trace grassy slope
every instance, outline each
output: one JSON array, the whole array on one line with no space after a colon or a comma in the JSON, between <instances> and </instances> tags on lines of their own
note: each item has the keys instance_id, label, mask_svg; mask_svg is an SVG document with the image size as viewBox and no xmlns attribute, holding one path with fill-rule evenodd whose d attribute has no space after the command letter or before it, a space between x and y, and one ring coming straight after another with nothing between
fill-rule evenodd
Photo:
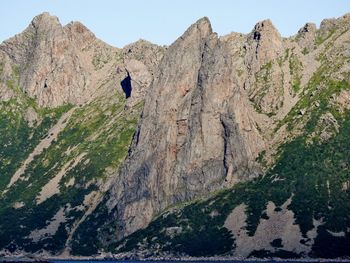
<instances>
[{"instance_id":1,"label":"grassy slope","mask_svg":"<svg viewBox=\"0 0 350 263\"><path fill-rule=\"evenodd\" d=\"M106 179L107 171L116 171L127 153L130 142L133 135L142 105L137 105L132 109L128 110L124 109L125 100L122 95L117 93L109 98L102 98L89 104L76 108L65 129L61 132L56 140L30 163L25 172L26 181L18 180L0 199L0 249L6 248L13 251L17 248L33 252L44 248L55 253L62 250L68 235L67 231L84 213L87 208L82 206L85 196L93 191L99 191L99 184ZM46 137L49 129L55 124L62 114L73 106L69 105L53 109L47 109L39 108L34 101L26 96L16 85L16 77L8 83L8 87L17 90L18 99L0 103L0 192L4 190L15 172L40 141ZM65 164L71 161L82 153L86 154L83 158L74 168L69 170L60 182L60 193L53 196L39 205L36 204L36 199L43 186L49 182ZM43 238L35 244L28 236L33 230L46 227L61 207L65 208L66 222L60 225L55 235ZM25 112L29 107L33 108L43 121L31 128L25 119ZM18 210L12 207L17 202L22 202L26 205ZM65 186L72 177L76 180L73 186Z\"/></svg>"}]
</instances>

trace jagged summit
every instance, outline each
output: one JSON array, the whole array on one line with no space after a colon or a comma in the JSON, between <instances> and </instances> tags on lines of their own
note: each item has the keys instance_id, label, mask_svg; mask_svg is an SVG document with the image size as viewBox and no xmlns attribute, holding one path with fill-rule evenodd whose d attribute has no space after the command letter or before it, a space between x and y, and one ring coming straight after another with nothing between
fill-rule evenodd
<instances>
[{"instance_id":1,"label":"jagged summit","mask_svg":"<svg viewBox=\"0 0 350 263\"><path fill-rule=\"evenodd\" d=\"M304 26L298 30L298 34L308 33L310 32L314 32L318 29L317 28L315 23L309 23L311 22L307 23Z\"/></svg>"},{"instance_id":2,"label":"jagged summit","mask_svg":"<svg viewBox=\"0 0 350 263\"><path fill-rule=\"evenodd\" d=\"M41 26L50 27L55 26L57 25L62 26L57 16L50 15L50 13L48 12L44 12L40 14L36 16L35 16L31 22L31 25L33 25L33 27L37 28Z\"/></svg>"},{"instance_id":3,"label":"jagged summit","mask_svg":"<svg viewBox=\"0 0 350 263\"><path fill-rule=\"evenodd\" d=\"M261 66L278 57L282 55L283 49L283 40L280 34L273 24L272 24L271 20L267 19L259 22L255 25L252 31L248 35L248 53L250 54L247 58L251 68L254 71L258 70Z\"/></svg>"},{"instance_id":4,"label":"jagged summit","mask_svg":"<svg viewBox=\"0 0 350 263\"><path fill-rule=\"evenodd\" d=\"M84 33L89 32L89 34L93 34L90 29L88 29L85 25L78 21L72 21L66 25L65 24L65 28L69 28L74 29L76 33Z\"/></svg>"},{"instance_id":5,"label":"jagged summit","mask_svg":"<svg viewBox=\"0 0 350 263\"><path fill-rule=\"evenodd\" d=\"M60 22L58 17L50 14L49 12L44 12L34 17L32 21L28 27L24 32L29 31L27 34L32 31L33 34L41 34L40 39L43 40L46 36L50 42L50 38L54 38L59 36L57 35L61 35L60 38L74 39L77 43L76 42L77 46L83 45L82 47L94 40L96 40L96 37L85 25L78 21L72 21L64 26Z\"/></svg>"},{"instance_id":6,"label":"jagged summit","mask_svg":"<svg viewBox=\"0 0 350 263\"><path fill-rule=\"evenodd\" d=\"M194 24L194 25L201 26L210 27L211 29L211 23L209 18L205 16L197 20Z\"/></svg>"},{"instance_id":7,"label":"jagged summit","mask_svg":"<svg viewBox=\"0 0 350 263\"><path fill-rule=\"evenodd\" d=\"M296 39L299 45L303 50L304 53L309 52L314 49L315 40L316 36L317 30L316 24L312 23L306 23L298 32L296 36Z\"/></svg>"},{"instance_id":8,"label":"jagged summit","mask_svg":"<svg viewBox=\"0 0 350 263\"><path fill-rule=\"evenodd\" d=\"M143 62L138 67L143 73L153 69L162 55L158 46L149 44L134 44L135 49L140 51L125 55L120 50L109 45L100 40L84 25L80 22L75 21L62 26L57 17L45 12L35 17L26 29L21 33L5 41L0 45L0 49L11 63L15 64L18 72L18 84L25 93L36 100L40 106L55 107L69 103L76 104L83 104L96 96L100 96L101 90L96 91L96 87L100 86L104 79L108 79L110 74L108 70L99 71L103 68L111 68L116 63L115 59L122 56L127 60L135 59ZM146 81L140 84L141 88L147 86L150 79L145 77ZM122 70L117 70L121 74L125 70L125 64ZM150 59L145 62L145 56ZM6 92L8 98L11 92ZM135 88L135 96L137 93Z\"/></svg>"},{"instance_id":9,"label":"jagged summit","mask_svg":"<svg viewBox=\"0 0 350 263\"><path fill-rule=\"evenodd\" d=\"M258 40L260 40L259 36L259 32L260 34L264 34L271 33L280 37L280 34L270 19L267 19L257 22L251 34L252 34L253 39Z\"/></svg>"},{"instance_id":10,"label":"jagged summit","mask_svg":"<svg viewBox=\"0 0 350 263\"><path fill-rule=\"evenodd\" d=\"M334 257L349 256L350 181L347 175L350 165L348 156L350 127L349 16L325 21L317 31L315 24L307 24L293 37L283 39L270 20L259 21L249 34L234 33L220 38L213 32L209 19L204 17L192 25L172 44L165 49L142 39L119 49L112 47L97 39L92 32L78 21L62 26L56 17L44 13L34 18L27 30L0 44L0 256L27 253L46 256L95 255L101 252L127 252L126 257L133 258L136 250L142 258L149 256L186 256L285 257Z\"/></svg>"},{"instance_id":11,"label":"jagged summit","mask_svg":"<svg viewBox=\"0 0 350 263\"><path fill-rule=\"evenodd\" d=\"M208 17L203 17L198 20L189 27L179 39L182 39L194 37L194 35L197 35L200 39L204 38L212 33L213 33L212 28L210 21Z\"/></svg>"}]
</instances>

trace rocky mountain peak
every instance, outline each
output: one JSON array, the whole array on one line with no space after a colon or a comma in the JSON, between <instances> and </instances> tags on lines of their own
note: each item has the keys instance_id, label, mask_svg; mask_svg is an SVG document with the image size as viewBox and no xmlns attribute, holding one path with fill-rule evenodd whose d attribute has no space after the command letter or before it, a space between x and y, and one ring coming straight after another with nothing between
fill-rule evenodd
<instances>
[{"instance_id":1,"label":"rocky mountain peak","mask_svg":"<svg viewBox=\"0 0 350 263\"><path fill-rule=\"evenodd\" d=\"M67 33L69 36L69 38L73 39L78 47L83 48L88 45L93 41L96 40L96 36L84 25L77 21L75 21L68 24L64 27L64 29Z\"/></svg>"},{"instance_id":2,"label":"rocky mountain peak","mask_svg":"<svg viewBox=\"0 0 350 263\"><path fill-rule=\"evenodd\" d=\"M201 36L199 37L203 39L213 33L210 21L207 17L203 17L190 26L186 31L179 39L191 38L195 35Z\"/></svg>"},{"instance_id":3,"label":"rocky mountain peak","mask_svg":"<svg viewBox=\"0 0 350 263\"><path fill-rule=\"evenodd\" d=\"M337 19L333 18L329 18L331 19L325 19L321 21L320 27L320 31L322 32L326 31L330 31L336 27L337 23Z\"/></svg>"},{"instance_id":4,"label":"rocky mountain peak","mask_svg":"<svg viewBox=\"0 0 350 263\"><path fill-rule=\"evenodd\" d=\"M43 12L45 13L42 13L33 18L31 25L36 29L40 29L47 28L45 29L56 27L62 27L62 26L58 18L58 17L50 15L48 12Z\"/></svg>"},{"instance_id":5,"label":"rocky mountain peak","mask_svg":"<svg viewBox=\"0 0 350 263\"><path fill-rule=\"evenodd\" d=\"M209 31L208 32L212 33L212 30L211 23L208 17L203 17L196 21L197 22L193 25L196 25L201 31L205 32Z\"/></svg>"},{"instance_id":6,"label":"rocky mountain peak","mask_svg":"<svg viewBox=\"0 0 350 263\"><path fill-rule=\"evenodd\" d=\"M260 65L261 66L278 57L282 54L283 47L282 38L280 34L273 24L272 24L271 20L267 19L257 23L252 31L248 36L248 42L250 46L250 50L248 58L251 62L250 63L252 68L260 69Z\"/></svg>"},{"instance_id":7,"label":"rocky mountain peak","mask_svg":"<svg viewBox=\"0 0 350 263\"><path fill-rule=\"evenodd\" d=\"M317 31L316 24L312 23L307 23L300 29L299 30L296 38L298 43L301 48L306 50L309 51L313 49L315 40L316 33Z\"/></svg>"},{"instance_id":8,"label":"rocky mountain peak","mask_svg":"<svg viewBox=\"0 0 350 263\"><path fill-rule=\"evenodd\" d=\"M272 33L272 34L280 36L279 32L278 31L275 27L270 19L265 19L267 20L258 21L254 27L253 32L253 38L257 40L260 40L260 38L258 38L259 33L262 34Z\"/></svg>"},{"instance_id":9,"label":"rocky mountain peak","mask_svg":"<svg viewBox=\"0 0 350 263\"><path fill-rule=\"evenodd\" d=\"M316 25L315 23L306 23L300 30L299 28L298 34L312 33L316 31L317 30Z\"/></svg>"},{"instance_id":10,"label":"rocky mountain peak","mask_svg":"<svg viewBox=\"0 0 350 263\"><path fill-rule=\"evenodd\" d=\"M277 42L281 42L281 36L277 29L275 27L270 19L266 19L257 23L254 27L254 28L250 36L254 41L258 42L270 40L271 41Z\"/></svg>"},{"instance_id":11,"label":"rocky mountain peak","mask_svg":"<svg viewBox=\"0 0 350 263\"><path fill-rule=\"evenodd\" d=\"M82 34L89 34L94 35L85 25L78 21L73 21L71 22L65 26L65 28L70 29L73 33Z\"/></svg>"},{"instance_id":12,"label":"rocky mountain peak","mask_svg":"<svg viewBox=\"0 0 350 263\"><path fill-rule=\"evenodd\" d=\"M349 28L350 20L350 13L349 13L337 18L330 18L324 19L321 21L319 30L323 33L325 32L332 33L337 29L339 28L343 28L344 30Z\"/></svg>"}]
</instances>

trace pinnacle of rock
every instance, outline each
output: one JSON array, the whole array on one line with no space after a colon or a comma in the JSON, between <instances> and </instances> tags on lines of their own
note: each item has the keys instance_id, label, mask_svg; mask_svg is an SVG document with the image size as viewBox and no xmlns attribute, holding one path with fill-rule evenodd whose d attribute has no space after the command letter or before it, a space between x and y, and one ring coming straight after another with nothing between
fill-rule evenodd
<instances>
[{"instance_id":1,"label":"pinnacle of rock","mask_svg":"<svg viewBox=\"0 0 350 263\"><path fill-rule=\"evenodd\" d=\"M96 36L84 25L77 21L75 21L68 24L64 27L64 30L69 34L70 38L72 38L76 41L76 45L82 48L83 48L87 45L88 45L95 40L96 40Z\"/></svg>"},{"instance_id":2,"label":"pinnacle of rock","mask_svg":"<svg viewBox=\"0 0 350 263\"><path fill-rule=\"evenodd\" d=\"M317 30L316 25L315 23L306 23L298 32L298 34L308 33L315 32Z\"/></svg>"},{"instance_id":3,"label":"pinnacle of rock","mask_svg":"<svg viewBox=\"0 0 350 263\"><path fill-rule=\"evenodd\" d=\"M254 27L252 34L253 39L259 41L261 37L265 37L267 36L281 38L281 36L277 29L275 27L270 19L266 19L257 23Z\"/></svg>"},{"instance_id":4,"label":"pinnacle of rock","mask_svg":"<svg viewBox=\"0 0 350 263\"><path fill-rule=\"evenodd\" d=\"M256 67L261 68L259 67L265 64L281 55L283 48L282 38L280 34L269 19L267 19L257 23L252 31L248 36L248 42L251 46L251 50L252 68Z\"/></svg>"},{"instance_id":5,"label":"pinnacle of rock","mask_svg":"<svg viewBox=\"0 0 350 263\"><path fill-rule=\"evenodd\" d=\"M298 32L297 37L297 41L301 48L308 51L312 50L314 46L315 38L317 29L315 24L313 23L306 23Z\"/></svg>"},{"instance_id":6,"label":"pinnacle of rock","mask_svg":"<svg viewBox=\"0 0 350 263\"><path fill-rule=\"evenodd\" d=\"M33 25L34 28L39 28L43 27L44 28L48 28L57 26L61 26L61 24L58 18L58 17L50 15L48 12L43 12L45 13L40 14L33 18L31 25Z\"/></svg>"},{"instance_id":7,"label":"pinnacle of rock","mask_svg":"<svg viewBox=\"0 0 350 263\"><path fill-rule=\"evenodd\" d=\"M85 25L78 21L73 21L71 22L64 27L72 30L72 32L79 34L89 34L94 35Z\"/></svg>"},{"instance_id":8,"label":"pinnacle of rock","mask_svg":"<svg viewBox=\"0 0 350 263\"><path fill-rule=\"evenodd\" d=\"M209 31L211 34L212 30L211 23L208 17L203 17L196 21L197 22L193 25L195 25L200 29L203 31Z\"/></svg>"},{"instance_id":9,"label":"pinnacle of rock","mask_svg":"<svg viewBox=\"0 0 350 263\"><path fill-rule=\"evenodd\" d=\"M180 39L184 39L188 37L190 37L194 35L198 35L201 37L199 38L204 38L213 33L210 21L207 17L203 17L190 26L180 38Z\"/></svg>"}]
</instances>

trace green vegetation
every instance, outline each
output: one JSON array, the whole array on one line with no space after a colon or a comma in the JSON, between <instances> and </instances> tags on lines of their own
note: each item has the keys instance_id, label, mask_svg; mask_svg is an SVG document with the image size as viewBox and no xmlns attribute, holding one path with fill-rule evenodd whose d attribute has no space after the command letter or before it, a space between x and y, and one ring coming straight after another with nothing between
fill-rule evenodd
<instances>
[{"instance_id":1,"label":"green vegetation","mask_svg":"<svg viewBox=\"0 0 350 263\"><path fill-rule=\"evenodd\" d=\"M70 243L73 255L89 256L95 254L102 248L103 250L104 246L101 242L98 237L103 237L107 242L111 242L110 237L114 237L116 229L118 229L118 222L114 218L114 214L117 212L115 207L110 212L106 205L106 203L109 198L108 194L106 194L103 199L94 211L82 223L78 228L74 234L72 242Z\"/></svg>"},{"instance_id":2,"label":"green vegetation","mask_svg":"<svg viewBox=\"0 0 350 263\"><path fill-rule=\"evenodd\" d=\"M128 152L129 145L135 130L138 116L142 106L141 104L128 111L124 111L124 100L122 96L116 95L106 100L100 100L76 109L69 120L65 129L61 132L56 140L30 163L25 172L26 181L18 180L0 200L0 235L8 237L0 242L0 248L7 247L14 240L17 245L28 251L35 251L43 247L55 253L63 248L67 235L66 229L83 215L84 210L78 209L68 209L65 213L66 217L71 219L65 222L54 236L46 238L37 243L32 242L26 238L32 230L45 227L61 207L77 207L83 203L84 197L92 191L98 190L98 181L105 179L109 170L116 171ZM39 140L43 139L47 136L47 129L36 128L34 132L43 131L32 137L32 141L26 141L31 130L23 125L24 121L19 119L16 133L14 129L14 125L10 126L12 117L7 111L5 115L8 119L4 119L1 123L8 132L8 136L13 136L13 140L20 140L16 143L11 144L12 148L3 147L3 159L8 163L6 180L2 177L2 184L4 188L20 163L15 164L11 161L20 156L27 157ZM72 163L75 158L83 154L83 158L72 168L68 170L60 183L60 192L39 205L36 204L36 198L44 185L48 183L62 168L66 163ZM23 218L17 226L8 227L19 215ZM13 209L12 205L16 202L22 202L26 205L19 209ZM43 127L49 127L58 119L50 119L51 125L44 124L48 121L42 122ZM74 187L66 185L73 177L75 181ZM26 152L21 144L32 143ZM8 138L1 137L5 139L1 143L7 144ZM62 113L61 108L51 111ZM36 218L40 215L40 221Z\"/></svg>"},{"instance_id":3,"label":"green vegetation","mask_svg":"<svg viewBox=\"0 0 350 263\"><path fill-rule=\"evenodd\" d=\"M3 191L10 180L12 176L24 160L40 141L46 136L48 131L57 121L63 113L70 107L69 105L54 109L46 109L38 113L38 120L34 127L30 127L24 116L28 106L15 100L11 100L9 101L0 103L0 135L1 133L0 142L0 175L1 173L0 182L0 191Z\"/></svg>"},{"instance_id":4,"label":"green vegetation","mask_svg":"<svg viewBox=\"0 0 350 263\"><path fill-rule=\"evenodd\" d=\"M93 58L92 63L94 66L96 70L102 69L105 65L106 64L111 60L111 56L109 54L102 51L99 52L101 53L96 54Z\"/></svg>"},{"instance_id":5,"label":"green vegetation","mask_svg":"<svg viewBox=\"0 0 350 263\"><path fill-rule=\"evenodd\" d=\"M304 237L301 242L308 243L308 231L314 228L313 220L321 220L325 223L318 230L318 235L313 246L311 255L317 257L350 256L347 247L350 241L350 236L338 237L332 236L328 231L347 233L347 229L350 224L350 189L343 186L349 184L350 161L348 157L350 153L350 112L336 118L340 126L339 132L325 143L307 144L307 135L314 131L313 119L320 116L316 110L312 115L304 134L279 148L279 155L274 166L264 175L252 181L235 185L232 189L225 190L203 201L197 201L179 208L167 211L153 220L146 229L140 230L110 248L121 246L118 251L127 251L137 248L153 248L159 243L159 250L175 253L186 253L190 255L203 255L210 256L218 254L229 254L234 250L234 238L223 227L225 220L234 207L243 203L247 205L247 230L249 235L254 235L261 218L266 217L265 210L268 201L272 201L278 207L285 203L288 198L292 197L292 201L288 208L294 212L296 221ZM254 251L251 256L267 257L276 256L288 258L301 256L281 249L273 253L266 251ZM167 231L173 227L181 227L181 231L175 236L167 235ZM331 91L343 89L345 84L341 82L331 85ZM280 248L282 243L278 240L272 241L273 247ZM327 97L330 93L326 92L323 96ZM202 243L197 239L202 236ZM336 244L331 246L326 244ZM221 250L216 249L221 246Z\"/></svg>"},{"instance_id":6,"label":"green vegetation","mask_svg":"<svg viewBox=\"0 0 350 263\"><path fill-rule=\"evenodd\" d=\"M327 40L335 33L337 29L336 28L332 28L329 32L328 31L326 36L320 34L322 33L319 30L316 36L315 42L317 46L321 45L323 43Z\"/></svg>"},{"instance_id":7,"label":"green vegetation","mask_svg":"<svg viewBox=\"0 0 350 263\"><path fill-rule=\"evenodd\" d=\"M275 61L270 61L261 67L259 71L255 74L256 83L256 87L252 90L252 94L250 94L250 102L251 100L253 106L258 113L263 113L269 116L270 117L276 114L274 111L268 112L264 112L261 107L261 102L271 88L274 83L272 83L272 74L274 66ZM279 63L279 61L276 62ZM283 88L282 91L283 93Z\"/></svg>"},{"instance_id":8,"label":"green vegetation","mask_svg":"<svg viewBox=\"0 0 350 263\"><path fill-rule=\"evenodd\" d=\"M295 55L296 54L292 53L289 58L289 65L290 73L292 81L292 88L295 93L299 92L301 87L300 88L301 80L301 76L302 64Z\"/></svg>"},{"instance_id":9,"label":"green vegetation","mask_svg":"<svg viewBox=\"0 0 350 263\"><path fill-rule=\"evenodd\" d=\"M319 68L314 74L307 86L300 95L301 97L297 104L292 109L288 114L277 126L276 130L277 130L284 125L287 124L287 129L292 130L300 121L306 123L313 112L313 121L307 125L307 130L313 129L320 115L328 111L332 113L335 116L340 117L336 108L333 108L329 102L331 97L340 93L341 90L350 90L350 84L346 80L340 81L335 81L328 77L332 72L335 69L339 68L344 61L340 60L333 67L329 67L326 63ZM305 115L300 113L305 110Z\"/></svg>"},{"instance_id":10,"label":"green vegetation","mask_svg":"<svg viewBox=\"0 0 350 263\"><path fill-rule=\"evenodd\" d=\"M4 63L2 62L0 62L0 76L3 72L4 66Z\"/></svg>"},{"instance_id":11,"label":"green vegetation","mask_svg":"<svg viewBox=\"0 0 350 263\"><path fill-rule=\"evenodd\" d=\"M20 71L18 67L13 67L11 78L6 81L7 86L16 93L16 99L0 102L0 192L3 196L0 200L0 249L6 248L13 251L18 248L30 252L34 252L44 248L53 253L57 253L63 249L68 236L67 230L71 228L83 215L87 207L82 206L85 196L94 191L100 191L98 185L119 168L127 153L143 104L141 103L128 110L124 110L125 100L121 94L115 94L106 98L102 98L91 103L75 108L71 117L66 122L66 126L44 151L36 156L32 162L27 166L23 176L24 180L19 180L7 190L6 188L12 176L38 144L52 135L48 133L50 128L54 126L65 112L73 108L71 104L56 108L43 108L38 106L34 99L28 97L18 85ZM65 219L59 226L58 230L55 234L46 236L35 242L29 237L32 231L42 229L49 225L55 215L63 207ZM42 188L66 166L65 176L59 181L59 192L38 205L37 198ZM67 184L74 178L74 185ZM79 227L78 233L82 232Z\"/></svg>"},{"instance_id":12,"label":"green vegetation","mask_svg":"<svg viewBox=\"0 0 350 263\"><path fill-rule=\"evenodd\" d=\"M305 55L306 55L310 52L308 48L305 47L302 51L302 54Z\"/></svg>"}]
</instances>

